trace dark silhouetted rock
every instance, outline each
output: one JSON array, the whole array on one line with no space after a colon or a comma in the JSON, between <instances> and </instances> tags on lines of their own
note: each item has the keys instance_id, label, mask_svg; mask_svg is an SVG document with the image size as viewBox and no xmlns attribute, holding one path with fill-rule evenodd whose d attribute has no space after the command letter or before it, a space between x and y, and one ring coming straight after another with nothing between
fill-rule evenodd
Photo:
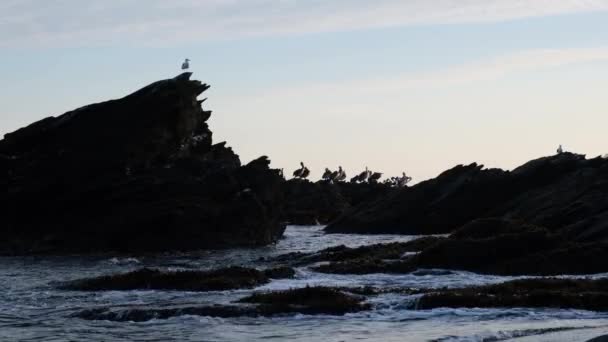
<instances>
[{"instance_id":1,"label":"dark silhouetted rock","mask_svg":"<svg viewBox=\"0 0 608 342\"><path fill-rule=\"evenodd\" d=\"M375 259L379 260L394 259L401 259L407 256L407 253L418 252L437 242L446 239L442 237L428 236L405 242L395 242L391 243L367 245L353 248L342 245L328 248L316 252L308 253L297 252L280 255L270 261L289 263L293 265L304 265L323 261L342 262L352 262L356 263L362 261Z\"/></svg>"},{"instance_id":2,"label":"dark silhouetted rock","mask_svg":"<svg viewBox=\"0 0 608 342\"><path fill-rule=\"evenodd\" d=\"M351 183L346 183L340 182L332 183L325 181L312 182L300 179L292 179L285 182L284 186L285 196L285 211L286 219L290 224L307 225L326 224L334 220L339 217L350 208L359 204L365 201L371 201L377 198L385 196L396 190L385 184Z\"/></svg>"},{"instance_id":3,"label":"dark silhouetted rock","mask_svg":"<svg viewBox=\"0 0 608 342\"><path fill-rule=\"evenodd\" d=\"M587 279L548 279L529 279L517 280L495 285L455 289L444 289L423 295L416 304L418 309L429 309L441 307L466 308L515 307L553 308L568 309L578 309L598 311L608 311L608 279L591 280Z\"/></svg>"},{"instance_id":4,"label":"dark silhouetted rock","mask_svg":"<svg viewBox=\"0 0 608 342\"><path fill-rule=\"evenodd\" d=\"M250 317L279 315L300 313L310 315L322 314L329 315L343 315L347 313L363 311L372 308L369 304L364 303L362 297L347 294L337 289L320 287L308 287L299 289L264 293L257 293L238 301L249 305L237 305L187 306L163 308L153 307L144 308L140 307L132 308L99 308L84 310L73 315L73 317L90 320L129 321L147 321L153 319L165 319L177 316L188 315L194 315L226 318L231 317L250 316Z\"/></svg>"},{"instance_id":5,"label":"dark silhouetted rock","mask_svg":"<svg viewBox=\"0 0 608 342\"><path fill-rule=\"evenodd\" d=\"M364 299L360 297L347 294L339 290L325 287L306 287L302 288L262 293L256 293L239 301L243 303L252 303L261 304L261 308L269 312L296 312L306 314L322 314L341 315L352 312L357 312L369 309L371 305L362 303Z\"/></svg>"},{"instance_id":6,"label":"dark silhouetted rock","mask_svg":"<svg viewBox=\"0 0 608 342\"><path fill-rule=\"evenodd\" d=\"M268 169L269 162L265 156L242 167L237 155L223 143L212 144L212 134L206 122L211 113L202 109L197 97L210 86L189 79L191 73L185 73L174 78L157 82L121 99L89 105L56 117L46 118L5 136L0 142L0 168L8 170L7 190L0 194L3 222L0 234L0 252L19 254L39 253L150 252L264 245L276 241L284 232L282 180L277 171Z\"/></svg>"},{"instance_id":7,"label":"dark silhouetted rock","mask_svg":"<svg viewBox=\"0 0 608 342\"><path fill-rule=\"evenodd\" d=\"M292 278L296 272L292 269L284 267L260 271L255 269L239 267L231 267L208 271L163 271L145 268L128 273L76 280L62 284L60 288L67 290L90 291L147 290L145 289L164 290L201 291L218 291L256 287L270 282L270 278Z\"/></svg>"},{"instance_id":8,"label":"dark silhouetted rock","mask_svg":"<svg viewBox=\"0 0 608 342\"><path fill-rule=\"evenodd\" d=\"M509 172L496 169L484 169L479 165L458 166L441 174L435 178L395 192L382 198L364 202L349 211L326 228L326 232L345 233L380 233L425 234L448 233L475 219L489 217L497 217L520 220L532 224L545 227L551 231L560 231L572 239L583 241L595 241L608 238L608 164L608 160L600 158L586 159L582 155L564 153L531 161Z\"/></svg>"},{"instance_id":9,"label":"dark silhouetted rock","mask_svg":"<svg viewBox=\"0 0 608 342\"><path fill-rule=\"evenodd\" d=\"M467 224L452 234L450 238L440 241L425 249L414 258L417 267L466 270L481 273L509 275L548 275L571 274L588 274L608 272L608 265L605 261L608 256L608 242L580 242L549 231L544 228L515 221L499 219L480 219Z\"/></svg>"}]
</instances>

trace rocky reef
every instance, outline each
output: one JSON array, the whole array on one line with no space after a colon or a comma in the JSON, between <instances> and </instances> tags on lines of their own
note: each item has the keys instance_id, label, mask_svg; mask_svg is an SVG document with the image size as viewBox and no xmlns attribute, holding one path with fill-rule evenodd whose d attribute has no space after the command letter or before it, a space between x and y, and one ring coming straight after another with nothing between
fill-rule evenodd
<instances>
[{"instance_id":1,"label":"rocky reef","mask_svg":"<svg viewBox=\"0 0 608 342\"><path fill-rule=\"evenodd\" d=\"M509 275L536 275L587 274L608 272L608 265L604 261L608 254L608 159L602 158L586 159L583 155L562 153L531 161L509 172L495 169L486 170L479 165L458 166L441 174L436 178L393 193L372 202L365 202L351 210L326 228L328 232L422 234L451 233L449 237L424 248L420 253L405 260L388 261L375 258L364 260L343 260L318 267L320 271L342 273L370 273L379 272L402 273L421 268L438 268L473 271L479 273Z\"/></svg>"},{"instance_id":2,"label":"rocky reef","mask_svg":"<svg viewBox=\"0 0 608 342\"><path fill-rule=\"evenodd\" d=\"M416 309L430 309L440 307L472 308L508 307L566 308L597 311L608 311L608 279L558 279L546 278L544 279L529 279L517 280L500 284L476 287L471 287L459 289L444 289L423 295L416 304Z\"/></svg>"},{"instance_id":3,"label":"rocky reef","mask_svg":"<svg viewBox=\"0 0 608 342\"><path fill-rule=\"evenodd\" d=\"M533 160L511 171L496 169L484 169L482 165L474 164L457 166L430 180L394 192L388 196L364 202L350 210L327 227L326 231L332 233L360 233L441 234L450 233L473 220L490 217L520 220L526 223L544 227L553 232L560 231L572 239L589 241L608 238L608 185L608 159L599 157L587 160L582 154L562 153Z\"/></svg>"},{"instance_id":4,"label":"rocky reef","mask_svg":"<svg viewBox=\"0 0 608 342\"><path fill-rule=\"evenodd\" d=\"M126 308L118 308L106 307L84 310L73 315L73 317L89 320L129 321L146 321L154 319L165 319L176 316L193 315L225 318L247 316L251 317L296 314L316 315L320 314L329 315L342 315L353 312L357 312L370 309L370 305L364 302L364 297L348 294L338 289L322 287L307 287L298 289L261 293L257 293L241 299L234 305L209 305L168 307Z\"/></svg>"},{"instance_id":5,"label":"rocky reef","mask_svg":"<svg viewBox=\"0 0 608 342\"><path fill-rule=\"evenodd\" d=\"M264 156L242 167L238 156L224 143L212 143L212 133L206 122L212 113L201 108L202 101L196 98L210 86L190 79L191 73L184 73L174 78L153 83L123 98L86 106L55 117L49 117L6 135L0 142L0 171L7 174L5 191L0 195L3 223L0 232L0 254L126 252L151 252L263 245L276 241L284 231L282 178L277 170L269 170L269 160Z\"/></svg>"},{"instance_id":6,"label":"rocky reef","mask_svg":"<svg viewBox=\"0 0 608 342\"><path fill-rule=\"evenodd\" d=\"M251 288L269 283L271 279L291 278L295 275L295 271L287 267L279 267L261 271L256 269L233 266L226 268L204 271L164 271L146 268L122 274L102 276L94 278L79 279L63 283L59 287L64 290L85 291L102 291L153 290L171 290L204 292L209 291L220 291L236 289Z\"/></svg>"}]
</instances>

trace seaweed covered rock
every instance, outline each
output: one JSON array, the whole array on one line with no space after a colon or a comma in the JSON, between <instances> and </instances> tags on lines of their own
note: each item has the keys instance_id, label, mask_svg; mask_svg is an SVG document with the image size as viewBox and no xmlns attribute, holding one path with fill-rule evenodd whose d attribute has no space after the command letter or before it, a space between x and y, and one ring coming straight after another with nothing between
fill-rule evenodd
<instances>
[{"instance_id":1,"label":"seaweed covered rock","mask_svg":"<svg viewBox=\"0 0 608 342\"><path fill-rule=\"evenodd\" d=\"M509 275L537 275L590 274L608 272L608 265L605 261L608 256L608 242L590 242L573 240L563 234L552 232L545 228L515 220L508 220L500 218L486 218L472 221L457 230L447 238L437 238L418 245L420 252L397 260L389 258L390 254L369 254L367 258L341 259L324 258L333 262L317 266L315 270L326 273L353 274L380 273L419 273L429 269L462 270L486 274ZM391 244L377 246L380 250L387 248L391 249Z\"/></svg>"},{"instance_id":2,"label":"seaweed covered rock","mask_svg":"<svg viewBox=\"0 0 608 342\"><path fill-rule=\"evenodd\" d=\"M1 168L7 171L7 190L0 194L3 222L0 232L0 254L127 252L153 252L173 250L186 250L269 244L279 238L284 231L282 180L277 170L269 170L269 161L265 156L242 167L238 156L223 143L213 144L212 133L207 124L211 112L203 110L197 97L210 86L190 79L191 73L184 73L174 78L153 83L123 98L86 106L56 117L46 118L5 136L0 142Z\"/></svg>"},{"instance_id":3,"label":"seaweed covered rock","mask_svg":"<svg viewBox=\"0 0 608 342\"><path fill-rule=\"evenodd\" d=\"M356 247L347 247L343 245L327 248L316 252L308 253L303 253L299 252L289 253L275 257L270 261L290 263L296 265L302 265L325 261L338 262L350 262L355 263L364 262L368 260L384 260L389 259L398 260L420 251L446 238L435 236L428 236L405 242L397 242L367 245Z\"/></svg>"},{"instance_id":4,"label":"seaweed covered rock","mask_svg":"<svg viewBox=\"0 0 608 342\"><path fill-rule=\"evenodd\" d=\"M369 309L371 305L363 303L363 298L358 296L347 294L337 289L325 287L307 287L287 290L262 293L256 293L239 301L242 303L253 303L258 304L262 312L274 313L275 312L296 312L306 314L321 314L342 315L351 312L356 312Z\"/></svg>"},{"instance_id":5,"label":"seaweed covered rock","mask_svg":"<svg viewBox=\"0 0 608 342\"><path fill-rule=\"evenodd\" d=\"M430 309L440 307L467 308L514 307L521 307L575 309L602 311L608 310L608 279L549 279L525 279L512 281L500 284L456 289L444 289L423 295L417 303L417 309Z\"/></svg>"},{"instance_id":6,"label":"seaweed covered rock","mask_svg":"<svg viewBox=\"0 0 608 342\"><path fill-rule=\"evenodd\" d=\"M121 307L117 308L105 307L85 310L75 313L72 317L90 320L129 321L146 321L154 319L165 319L177 316L193 315L228 318L246 316L252 317L281 315L297 313L311 315L319 314L332 315L342 315L352 312L357 312L370 309L370 305L365 303L362 297L344 293L338 289L319 287L309 287L305 288L263 293L256 293L240 300L238 305L211 305L166 307L162 308L156 307Z\"/></svg>"},{"instance_id":7,"label":"seaweed covered rock","mask_svg":"<svg viewBox=\"0 0 608 342\"><path fill-rule=\"evenodd\" d=\"M480 219L467 224L455 232L447 239L440 241L425 249L413 259L417 267L465 270L481 273L507 275L548 275L571 274L588 274L608 272L608 265L605 261L608 256L608 242L580 242L552 232L544 228L518 221L499 219Z\"/></svg>"},{"instance_id":8,"label":"seaweed covered rock","mask_svg":"<svg viewBox=\"0 0 608 342\"><path fill-rule=\"evenodd\" d=\"M148 289L161 290L202 291L218 291L247 288L251 288L269 283L271 278L292 278L296 272L292 269L284 267L262 271L255 269L239 267L230 267L215 270L205 271L163 271L145 268L131 272L116 275L112 275L76 280L64 283L60 287L66 290L88 291L129 290L144 290Z\"/></svg>"}]
</instances>

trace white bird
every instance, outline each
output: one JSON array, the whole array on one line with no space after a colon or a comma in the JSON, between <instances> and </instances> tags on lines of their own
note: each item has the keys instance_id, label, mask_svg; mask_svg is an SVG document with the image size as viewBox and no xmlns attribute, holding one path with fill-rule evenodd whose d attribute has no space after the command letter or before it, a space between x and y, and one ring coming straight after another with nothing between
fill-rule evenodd
<instances>
[{"instance_id":1,"label":"white bird","mask_svg":"<svg viewBox=\"0 0 608 342\"><path fill-rule=\"evenodd\" d=\"M189 69L189 64L190 60L189 59L185 59L185 60L182 65L181 68L183 70L185 70Z\"/></svg>"}]
</instances>

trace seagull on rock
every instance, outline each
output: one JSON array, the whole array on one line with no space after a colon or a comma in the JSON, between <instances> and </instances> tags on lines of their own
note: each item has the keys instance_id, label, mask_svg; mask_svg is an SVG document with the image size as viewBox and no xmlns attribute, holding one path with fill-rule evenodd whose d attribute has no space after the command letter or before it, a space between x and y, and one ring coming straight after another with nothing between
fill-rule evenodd
<instances>
[{"instance_id":1,"label":"seagull on rock","mask_svg":"<svg viewBox=\"0 0 608 342\"><path fill-rule=\"evenodd\" d=\"M189 69L189 64L190 60L189 59L185 59L185 60L182 65L181 68L183 70L185 70Z\"/></svg>"}]
</instances>

